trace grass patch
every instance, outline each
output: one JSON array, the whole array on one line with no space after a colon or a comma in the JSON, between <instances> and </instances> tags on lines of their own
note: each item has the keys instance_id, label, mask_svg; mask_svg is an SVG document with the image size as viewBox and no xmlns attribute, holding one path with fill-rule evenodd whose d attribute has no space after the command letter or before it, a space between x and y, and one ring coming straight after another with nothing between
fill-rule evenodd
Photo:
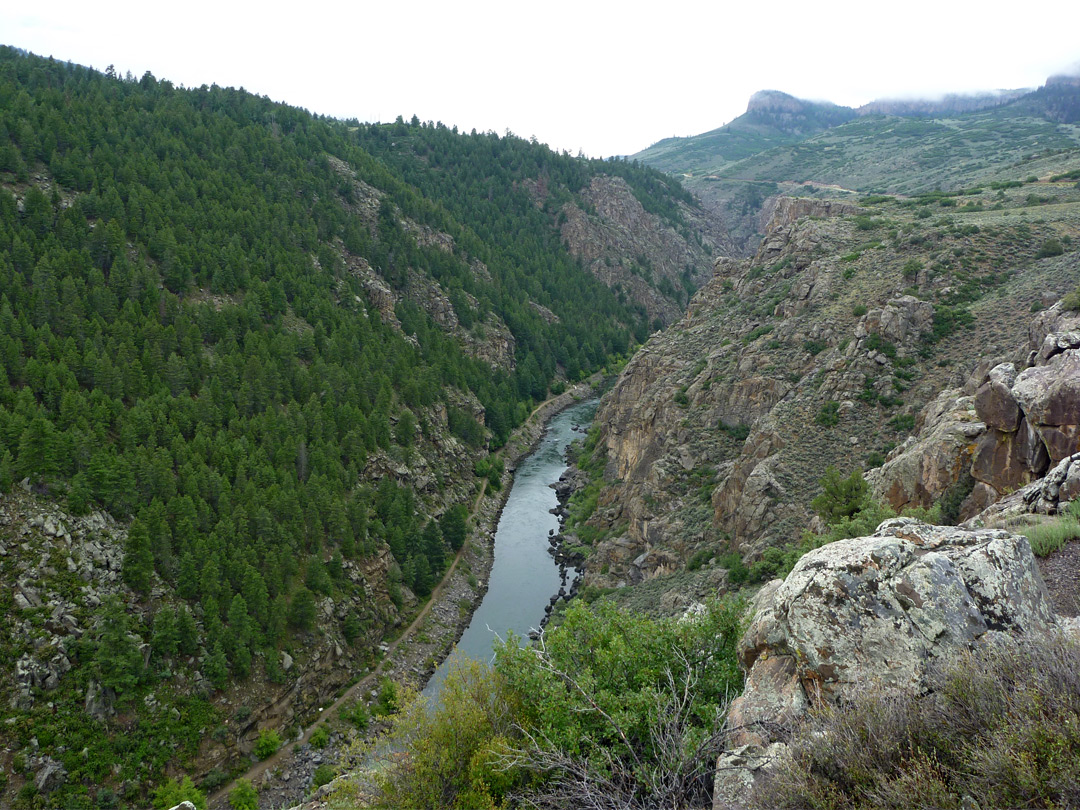
<instances>
[{"instance_id":1,"label":"grass patch","mask_svg":"<svg viewBox=\"0 0 1080 810\"><path fill-rule=\"evenodd\" d=\"M1021 533L1028 538L1033 552L1036 556L1045 557L1060 549L1069 541L1080 538L1080 521L1078 517L1080 513L1080 500L1071 502L1066 512L1055 519L1039 523L1025 529Z\"/></svg>"}]
</instances>

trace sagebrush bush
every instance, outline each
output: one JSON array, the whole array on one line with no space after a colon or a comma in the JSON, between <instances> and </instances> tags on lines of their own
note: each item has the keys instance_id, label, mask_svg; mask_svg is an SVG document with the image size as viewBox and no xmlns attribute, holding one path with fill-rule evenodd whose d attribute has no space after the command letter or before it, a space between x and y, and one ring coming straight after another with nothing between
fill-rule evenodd
<instances>
[{"instance_id":1,"label":"sagebrush bush","mask_svg":"<svg viewBox=\"0 0 1080 810\"><path fill-rule=\"evenodd\" d=\"M752 808L935 808L982 807L1072 807L1080 805L1080 642L1062 634L1019 639L999 634L973 652L963 654L931 674L929 694L921 695L912 690L883 689L872 684L842 705L820 705L792 737L789 754L752 793Z\"/></svg>"}]
</instances>

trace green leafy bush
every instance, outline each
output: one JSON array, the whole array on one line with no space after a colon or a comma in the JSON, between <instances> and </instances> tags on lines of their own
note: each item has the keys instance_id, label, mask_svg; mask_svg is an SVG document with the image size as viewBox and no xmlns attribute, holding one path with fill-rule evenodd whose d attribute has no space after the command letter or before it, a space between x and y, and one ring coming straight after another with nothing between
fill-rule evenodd
<instances>
[{"instance_id":1,"label":"green leafy bush","mask_svg":"<svg viewBox=\"0 0 1080 810\"><path fill-rule=\"evenodd\" d=\"M1048 238L1040 247L1036 254L1036 258L1046 258L1061 255L1066 251L1060 239L1054 238Z\"/></svg>"},{"instance_id":2,"label":"green leafy bush","mask_svg":"<svg viewBox=\"0 0 1080 810\"><path fill-rule=\"evenodd\" d=\"M748 437L750 433L750 426L742 423L736 424L729 424L720 419L718 426L721 431L728 434L734 440L740 442L744 442Z\"/></svg>"},{"instance_id":3,"label":"green leafy bush","mask_svg":"<svg viewBox=\"0 0 1080 810\"><path fill-rule=\"evenodd\" d=\"M239 779L236 785L229 793L228 799L233 810L258 810L259 803L257 791L249 780L245 779Z\"/></svg>"},{"instance_id":4,"label":"green leafy bush","mask_svg":"<svg viewBox=\"0 0 1080 810\"><path fill-rule=\"evenodd\" d=\"M830 427L837 425L839 422L839 402L831 400L823 404L815 418L815 422L819 425Z\"/></svg>"},{"instance_id":5,"label":"green leafy bush","mask_svg":"<svg viewBox=\"0 0 1080 810\"><path fill-rule=\"evenodd\" d=\"M345 721L353 725L357 730L362 731L366 729L370 721L370 717L367 709L363 701L358 700L340 710L339 716Z\"/></svg>"},{"instance_id":6,"label":"green leafy bush","mask_svg":"<svg viewBox=\"0 0 1080 810\"><path fill-rule=\"evenodd\" d=\"M259 760L265 760L275 753L282 746L282 740L278 732L272 729L263 729L259 734L253 750L256 756Z\"/></svg>"},{"instance_id":7,"label":"green leafy bush","mask_svg":"<svg viewBox=\"0 0 1080 810\"><path fill-rule=\"evenodd\" d=\"M828 524L836 524L847 518L851 518L866 508L871 502L869 496L869 485L858 471L854 471L846 478L841 475L835 467L829 466L824 476L819 482L824 491L811 501L811 506Z\"/></svg>"},{"instance_id":8,"label":"green leafy bush","mask_svg":"<svg viewBox=\"0 0 1080 810\"><path fill-rule=\"evenodd\" d=\"M189 801L199 810L207 810L207 800L205 794L197 788L189 776L185 776L181 779L171 779L154 792L153 801L154 810L167 810L185 801Z\"/></svg>"},{"instance_id":9,"label":"green leafy bush","mask_svg":"<svg viewBox=\"0 0 1080 810\"><path fill-rule=\"evenodd\" d=\"M744 606L738 601L712 602L695 620L654 619L622 611L606 600L590 606L579 600L569 605L559 626L547 630L540 645L523 649L514 638L497 648L494 668L468 661L451 670L435 707L410 698L393 722L385 753L364 778L374 779L379 789L377 806L491 808L507 802L544 807L582 807L588 786L601 785L612 806L700 806L709 800L724 711L728 700L742 688L735 654ZM331 800L347 805L360 797L359 783L344 779Z\"/></svg>"},{"instance_id":10,"label":"green leafy bush","mask_svg":"<svg viewBox=\"0 0 1080 810\"><path fill-rule=\"evenodd\" d=\"M326 763L322 763L314 771L312 779L312 788L317 789L331 782L335 777L335 769L330 765Z\"/></svg>"},{"instance_id":11,"label":"green leafy bush","mask_svg":"<svg viewBox=\"0 0 1080 810\"><path fill-rule=\"evenodd\" d=\"M314 748L320 749L325 747L329 742L330 734L325 725L319 725L312 733L309 739L309 744Z\"/></svg>"}]
</instances>

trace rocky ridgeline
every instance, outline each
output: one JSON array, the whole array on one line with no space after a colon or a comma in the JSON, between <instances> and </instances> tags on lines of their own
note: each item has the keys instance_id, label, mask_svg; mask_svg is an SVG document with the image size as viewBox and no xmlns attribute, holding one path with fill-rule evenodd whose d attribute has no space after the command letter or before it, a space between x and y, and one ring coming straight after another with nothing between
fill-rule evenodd
<instances>
[{"instance_id":1,"label":"rocky ridgeline","mask_svg":"<svg viewBox=\"0 0 1080 810\"><path fill-rule=\"evenodd\" d=\"M842 701L873 685L922 689L931 667L1004 633L1041 634L1064 628L1074 632L1074 622L1055 615L1026 537L997 530L968 531L900 518L883 522L872 536L836 542L806 554L784 581L776 580L763 587L755 599L753 619L740 644L740 663L747 673L745 690L730 708L728 750L718 761L714 800L717 810L739 806L757 779L785 752L787 736L812 707L820 701Z\"/></svg>"},{"instance_id":2,"label":"rocky ridgeline","mask_svg":"<svg viewBox=\"0 0 1080 810\"><path fill-rule=\"evenodd\" d=\"M594 522L605 527L626 527L594 549L586 575L588 583L609 586L638 583L668 571L725 532L736 542L759 550L808 520L809 492L790 449L805 449L800 433L827 399L840 400L842 422L855 420L856 399L870 376L877 392L892 392L887 372L894 360L880 351L885 342L894 342L899 356L913 354L920 335L929 327L929 304L895 293L900 274L880 273L868 279L875 296L884 304L860 317L832 303L844 292L846 266L837 258L857 236L848 218L860 209L829 200L780 202L755 259L717 259L714 278L694 297L683 320L655 336L631 359L597 414L608 462L605 478L612 483L602 494ZM849 433L836 433L830 446L815 454L815 466L850 456ZM708 486L712 502L693 498L691 486ZM703 480L693 478L703 470L713 471Z\"/></svg>"}]
</instances>

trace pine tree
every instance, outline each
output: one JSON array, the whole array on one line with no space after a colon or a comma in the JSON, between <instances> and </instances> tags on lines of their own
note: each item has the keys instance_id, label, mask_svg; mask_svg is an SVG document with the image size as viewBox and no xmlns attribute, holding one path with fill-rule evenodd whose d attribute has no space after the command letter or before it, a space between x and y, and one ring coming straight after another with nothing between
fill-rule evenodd
<instances>
[{"instance_id":1,"label":"pine tree","mask_svg":"<svg viewBox=\"0 0 1080 810\"><path fill-rule=\"evenodd\" d=\"M125 583L134 590L143 595L148 593L151 585L153 570L153 558L151 550L149 536L144 525L140 520L135 519L129 527L122 567L122 573Z\"/></svg>"},{"instance_id":2,"label":"pine tree","mask_svg":"<svg viewBox=\"0 0 1080 810\"><path fill-rule=\"evenodd\" d=\"M170 658L176 655L180 646L179 624L176 612L170 607L163 607L155 614L151 644L154 651L159 657Z\"/></svg>"},{"instance_id":3,"label":"pine tree","mask_svg":"<svg viewBox=\"0 0 1080 810\"><path fill-rule=\"evenodd\" d=\"M229 667L222 645L219 641L214 643L212 652L205 662L203 675L218 689L222 689L228 684Z\"/></svg>"},{"instance_id":4,"label":"pine tree","mask_svg":"<svg viewBox=\"0 0 1080 810\"><path fill-rule=\"evenodd\" d=\"M185 655L194 655L198 649L198 635L197 628L194 618L186 605L182 605L178 612L177 621L177 639L178 651Z\"/></svg>"},{"instance_id":5,"label":"pine tree","mask_svg":"<svg viewBox=\"0 0 1080 810\"><path fill-rule=\"evenodd\" d=\"M130 629L130 621L123 605L118 598L112 596L105 601L98 633L96 640L97 644L94 656L94 666L99 681L104 688L111 688L121 693L136 686L142 673L142 658L136 642L129 637Z\"/></svg>"},{"instance_id":6,"label":"pine tree","mask_svg":"<svg viewBox=\"0 0 1080 810\"><path fill-rule=\"evenodd\" d=\"M463 546L467 533L466 517L468 513L465 505L459 504L450 508L444 515L440 521L440 526L443 536L450 548L456 552Z\"/></svg>"}]
</instances>

